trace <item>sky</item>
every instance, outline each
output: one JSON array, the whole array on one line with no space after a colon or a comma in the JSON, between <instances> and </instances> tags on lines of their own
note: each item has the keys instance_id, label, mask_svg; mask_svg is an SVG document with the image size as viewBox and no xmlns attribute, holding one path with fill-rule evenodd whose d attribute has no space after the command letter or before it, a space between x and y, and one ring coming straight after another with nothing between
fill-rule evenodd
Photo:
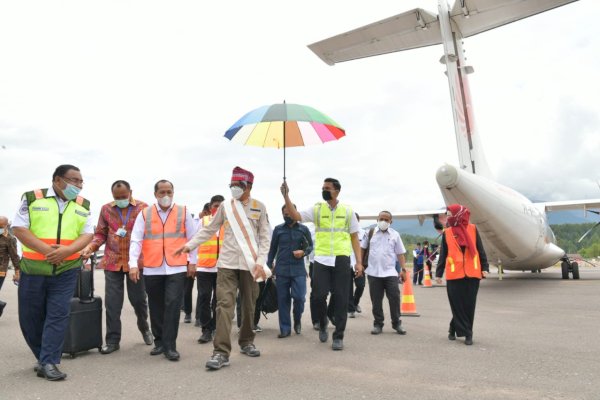
<instances>
[{"instance_id":1,"label":"sky","mask_svg":"<svg viewBox=\"0 0 600 400\"><path fill-rule=\"evenodd\" d=\"M152 203L154 182L167 178L175 184L175 203L188 205L196 214L214 193L229 196L228 182L236 164L256 174L252 196L266 203L273 224L281 222L279 188L283 174L282 150L243 146L224 139L223 133L245 113L263 105L283 102L311 105L343 125L347 136L336 142L287 150L287 176L291 198L302 210L319 201L323 177L334 177L342 181L341 201L351 205L360 214L373 214L384 208L393 212L433 209L444 205L435 180L435 170L445 163L458 163L446 76L440 60L441 45L328 66L307 48L309 44L418 7L437 12L437 1L345 1L341 0L289 2L272 0L212 2L186 1L13 1L0 3L0 180L2 187L0 214L13 218L23 192L50 185L55 166L67 163L80 167L85 183L81 195L91 200L94 219L101 205L111 200L110 185L119 178L131 182L135 197ZM600 1L583 0L464 40L467 61L476 71L469 76L476 122L490 167L498 181L537 201L600 198L600 29L595 17L600 14Z\"/></svg>"}]
</instances>

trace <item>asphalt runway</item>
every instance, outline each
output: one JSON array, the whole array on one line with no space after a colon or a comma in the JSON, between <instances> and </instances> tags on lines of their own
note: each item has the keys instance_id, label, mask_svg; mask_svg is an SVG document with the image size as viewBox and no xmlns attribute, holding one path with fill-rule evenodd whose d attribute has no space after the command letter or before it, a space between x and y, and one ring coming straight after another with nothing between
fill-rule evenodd
<instances>
[{"instance_id":1,"label":"asphalt runway","mask_svg":"<svg viewBox=\"0 0 600 400\"><path fill-rule=\"evenodd\" d=\"M120 350L110 355L102 355L95 350L83 353L74 359L64 358L60 368L69 375L65 382L49 382L36 376L32 369L35 361L20 332L16 304L16 288L7 278L0 296L8 305L0 319L0 399L175 399L512 399L600 399L600 269L581 268L581 281L561 281L559 269L554 268L538 274L515 272L507 273L501 282L494 273L481 284L474 330L474 346L465 346L460 338L452 343L446 338L450 313L445 288L415 288L415 301L420 317L403 317L403 325L409 334L401 336L392 331L388 320L381 336L370 335L372 320L368 290L361 301L362 313L348 320L344 351L331 351L331 339L323 345L311 327L307 303L302 334L278 340L277 316L272 314L259 322L265 331L258 333L255 342L263 354L258 358L250 358L238 352L236 329L232 334L234 349L230 358L231 365L218 371L206 371L204 365L212 353L212 344L197 344L200 329L181 321L178 340L180 362L170 362L162 356L152 357L137 330L133 310L126 300L123 312L123 336ZM104 295L103 271L96 271L97 294ZM389 319L389 310L384 302L385 315Z\"/></svg>"}]
</instances>

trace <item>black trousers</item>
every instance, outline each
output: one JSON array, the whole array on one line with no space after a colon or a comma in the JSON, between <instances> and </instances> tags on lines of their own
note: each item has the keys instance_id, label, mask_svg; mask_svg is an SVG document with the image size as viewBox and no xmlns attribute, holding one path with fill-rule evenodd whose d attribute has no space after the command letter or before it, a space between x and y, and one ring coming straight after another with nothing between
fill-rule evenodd
<instances>
[{"instance_id":1,"label":"black trousers","mask_svg":"<svg viewBox=\"0 0 600 400\"><path fill-rule=\"evenodd\" d=\"M472 337L477 295L479 287L480 280L475 278L465 278L454 280L447 280L447 292L452 314L452 319L450 323L450 331L454 331L458 337Z\"/></svg>"},{"instance_id":2,"label":"black trousers","mask_svg":"<svg viewBox=\"0 0 600 400\"><path fill-rule=\"evenodd\" d=\"M203 332L208 331L214 331L216 328L216 308L217 300L216 295L217 277L217 273L213 272L197 272L196 274L198 294L198 300L196 310L197 318L200 322Z\"/></svg>"},{"instance_id":3,"label":"black trousers","mask_svg":"<svg viewBox=\"0 0 600 400\"><path fill-rule=\"evenodd\" d=\"M310 288L311 289L309 297L310 310L311 320L313 325L319 321L316 309L316 295L314 287L314 262L310 262L309 266Z\"/></svg>"},{"instance_id":4,"label":"black trousers","mask_svg":"<svg viewBox=\"0 0 600 400\"><path fill-rule=\"evenodd\" d=\"M176 341L178 333L180 310L186 276L186 272L167 275L148 275L144 276L146 290L148 297L150 315L152 331L155 338L155 346L162 346L166 349L176 350Z\"/></svg>"},{"instance_id":5,"label":"black trousers","mask_svg":"<svg viewBox=\"0 0 600 400\"><path fill-rule=\"evenodd\" d=\"M190 278L186 276L184 285L183 302L183 310L185 314L191 314L193 309L193 289L194 285L195 277ZM196 308L196 320L200 317L197 309Z\"/></svg>"},{"instance_id":6,"label":"black trousers","mask_svg":"<svg viewBox=\"0 0 600 400\"><path fill-rule=\"evenodd\" d=\"M399 281L397 276L385 277L376 277L368 276L369 287L369 291L372 304L372 311L374 319L374 326L384 327L384 316L382 304L384 293L387 298L389 304L392 327L396 327L401 324L400 317L400 298Z\"/></svg>"},{"instance_id":7,"label":"black trousers","mask_svg":"<svg viewBox=\"0 0 600 400\"><path fill-rule=\"evenodd\" d=\"M349 297L351 270L349 256L336 256L334 267L324 265L317 262L314 263L314 289L316 297L316 308L319 324L323 327L327 326L327 297L333 287L332 299L333 309L333 315L336 328L333 334L333 339L343 339L347 318L347 313Z\"/></svg>"},{"instance_id":8,"label":"black trousers","mask_svg":"<svg viewBox=\"0 0 600 400\"><path fill-rule=\"evenodd\" d=\"M130 303L133 308L137 318L137 328L143 333L149 329L148 322L148 306L143 277L136 284L131 280L126 272L120 271L109 271L105 270L105 296L106 318L106 343L115 344L120 343L122 326L121 321L121 316L124 300L124 280L126 281L128 298Z\"/></svg>"},{"instance_id":9,"label":"black trousers","mask_svg":"<svg viewBox=\"0 0 600 400\"><path fill-rule=\"evenodd\" d=\"M0 277L0 289L2 288L5 278L6 277ZM6 302L4 302L0 300L0 308L2 308L6 306Z\"/></svg>"},{"instance_id":10,"label":"black trousers","mask_svg":"<svg viewBox=\"0 0 600 400\"><path fill-rule=\"evenodd\" d=\"M366 281L364 272L360 277L356 277L354 271L352 271L350 281L349 299L348 308L348 312L355 312L357 307L364 292ZM354 290L354 286L356 287Z\"/></svg>"}]
</instances>

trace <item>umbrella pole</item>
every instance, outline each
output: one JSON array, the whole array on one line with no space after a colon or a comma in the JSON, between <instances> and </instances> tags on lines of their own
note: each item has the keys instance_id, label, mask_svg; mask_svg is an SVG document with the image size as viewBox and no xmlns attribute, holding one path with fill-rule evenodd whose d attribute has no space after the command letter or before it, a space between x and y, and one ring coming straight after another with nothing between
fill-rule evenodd
<instances>
[{"instance_id":1,"label":"umbrella pole","mask_svg":"<svg viewBox=\"0 0 600 400\"><path fill-rule=\"evenodd\" d=\"M286 181L286 138L285 125L285 121L283 121L283 180Z\"/></svg>"}]
</instances>

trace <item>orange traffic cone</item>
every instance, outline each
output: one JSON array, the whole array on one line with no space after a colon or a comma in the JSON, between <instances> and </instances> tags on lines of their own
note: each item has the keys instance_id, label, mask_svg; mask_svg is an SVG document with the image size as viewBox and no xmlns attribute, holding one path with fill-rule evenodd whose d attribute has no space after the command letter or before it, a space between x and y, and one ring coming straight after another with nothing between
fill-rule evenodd
<instances>
[{"instance_id":1,"label":"orange traffic cone","mask_svg":"<svg viewBox=\"0 0 600 400\"><path fill-rule=\"evenodd\" d=\"M402 289L401 311L401 315L406 316L413 316L417 317L421 315L416 311L416 306L413 293L412 278L409 270L407 274L407 279L404 281Z\"/></svg>"},{"instance_id":2,"label":"orange traffic cone","mask_svg":"<svg viewBox=\"0 0 600 400\"><path fill-rule=\"evenodd\" d=\"M425 269L424 274L424 278L423 287L426 288L431 288L433 287L431 277L429 265L426 262L424 267Z\"/></svg>"}]
</instances>

